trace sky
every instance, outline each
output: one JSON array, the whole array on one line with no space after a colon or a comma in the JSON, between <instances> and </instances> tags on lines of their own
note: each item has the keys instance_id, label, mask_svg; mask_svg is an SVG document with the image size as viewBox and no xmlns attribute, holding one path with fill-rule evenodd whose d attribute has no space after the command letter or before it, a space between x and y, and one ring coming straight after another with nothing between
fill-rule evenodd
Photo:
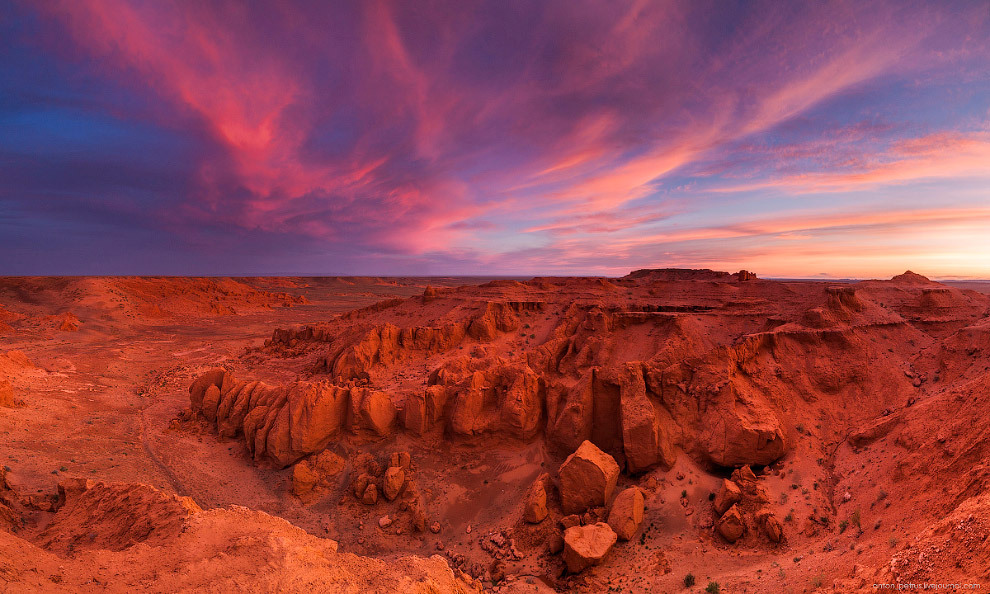
<instances>
[{"instance_id":1,"label":"sky","mask_svg":"<svg viewBox=\"0 0 990 594\"><path fill-rule=\"evenodd\" d=\"M753 270L763 277L883 277L909 270L936 277L990 278L990 0L802 2L567 0L282 2L115 0L0 0L0 274L621 275L638 268L682 267Z\"/></svg>"}]
</instances>

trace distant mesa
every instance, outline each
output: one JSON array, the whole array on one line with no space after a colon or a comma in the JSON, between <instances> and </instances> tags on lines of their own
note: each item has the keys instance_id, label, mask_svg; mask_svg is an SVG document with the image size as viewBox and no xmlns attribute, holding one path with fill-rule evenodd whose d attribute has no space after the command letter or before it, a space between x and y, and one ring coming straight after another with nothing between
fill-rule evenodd
<instances>
[{"instance_id":1,"label":"distant mesa","mask_svg":"<svg viewBox=\"0 0 990 594\"><path fill-rule=\"evenodd\" d=\"M726 281L733 280L746 281L758 279L756 274L746 270L742 270L735 274L731 274L727 272L708 269L693 269L665 268L663 269L643 269L635 270L622 278L626 279L670 282L681 281Z\"/></svg>"}]
</instances>

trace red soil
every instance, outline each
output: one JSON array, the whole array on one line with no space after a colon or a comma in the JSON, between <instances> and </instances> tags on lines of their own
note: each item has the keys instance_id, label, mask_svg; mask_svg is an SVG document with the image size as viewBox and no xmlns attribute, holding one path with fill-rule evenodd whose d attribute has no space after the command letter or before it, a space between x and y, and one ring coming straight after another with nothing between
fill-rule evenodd
<instances>
[{"instance_id":1,"label":"red soil","mask_svg":"<svg viewBox=\"0 0 990 594\"><path fill-rule=\"evenodd\" d=\"M183 588L307 590L323 571L345 591L422 591L482 587L505 591L682 591L687 573L696 577L695 592L715 580L724 592L873 591L874 582L979 583L989 577L988 425L982 420L990 397L990 297L907 273L888 281L840 283L759 280L749 273L637 271L624 278L500 280L467 287L451 279L5 279L0 282L0 321L9 325L2 351L24 351L0 358L0 372L13 387L14 408L0 408L0 435L7 466L0 511L12 533L0 532L0 579L19 589L151 590ZM612 499L632 485L645 495L641 524L594 563L576 561L565 525L621 524L623 537L638 523L630 491L610 514ZM586 440L597 450L578 481L561 479L560 464ZM615 486L598 492L599 471L611 456L620 471ZM565 517L561 499L588 501L575 518ZM106 484L64 483L66 477L93 478ZM714 506L728 498L737 503L723 515ZM721 493L728 477L739 495ZM221 533L241 544L222 546Z\"/></svg>"}]
</instances>

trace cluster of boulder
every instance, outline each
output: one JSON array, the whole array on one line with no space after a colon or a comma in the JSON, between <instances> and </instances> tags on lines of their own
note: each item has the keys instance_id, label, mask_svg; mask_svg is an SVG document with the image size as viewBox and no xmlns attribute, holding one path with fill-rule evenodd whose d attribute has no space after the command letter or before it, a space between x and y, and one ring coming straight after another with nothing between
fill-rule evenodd
<instances>
[{"instance_id":1,"label":"cluster of boulder","mask_svg":"<svg viewBox=\"0 0 990 594\"><path fill-rule=\"evenodd\" d=\"M408 452L396 452L391 455L386 464L381 464L372 456L366 453L358 455L353 462L353 468L357 475L351 484L352 493L357 500L366 505L373 506L383 500L389 502L398 501L399 510L408 513L412 529L422 533L427 527L427 518L418 485L413 478L411 458ZM383 529L392 525L395 519L390 516L385 516L379 523ZM439 532L439 525L435 522L431 527L431 531Z\"/></svg>"},{"instance_id":2,"label":"cluster of boulder","mask_svg":"<svg viewBox=\"0 0 990 594\"><path fill-rule=\"evenodd\" d=\"M297 462L293 467L293 492L303 503L311 503L321 498L322 495L336 486L338 475L345 469L346 461L341 456L328 449L315 456Z\"/></svg>"},{"instance_id":3,"label":"cluster of boulder","mask_svg":"<svg viewBox=\"0 0 990 594\"><path fill-rule=\"evenodd\" d=\"M758 483L758 479L749 466L744 466L732 472L731 479L724 479L712 503L717 519L715 523L716 530L726 541L733 543L739 540L746 532L761 533L773 543L779 543L784 538L782 524L775 516L769 505L769 497L764 487Z\"/></svg>"},{"instance_id":4,"label":"cluster of boulder","mask_svg":"<svg viewBox=\"0 0 990 594\"><path fill-rule=\"evenodd\" d=\"M558 521L564 533L555 535L550 544L551 553L560 553L569 572L578 573L591 566L601 563L618 540L630 540L640 528L644 518L645 498L639 487L628 487L613 497L620 469L614 458L589 441L584 441L559 467L557 485L560 496L561 513L565 515ZM534 525L545 521L550 514L548 507L548 491L552 486L549 475L543 473L529 488L524 505L523 520Z\"/></svg>"}]
</instances>

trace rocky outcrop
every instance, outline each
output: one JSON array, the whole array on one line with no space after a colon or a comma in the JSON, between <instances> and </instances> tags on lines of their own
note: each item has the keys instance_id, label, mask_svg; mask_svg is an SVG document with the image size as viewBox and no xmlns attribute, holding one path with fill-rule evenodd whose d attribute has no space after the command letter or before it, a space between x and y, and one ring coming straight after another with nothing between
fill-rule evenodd
<instances>
[{"instance_id":1,"label":"rocky outcrop","mask_svg":"<svg viewBox=\"0 0 990 594\"><path fill-rule=\"evenodd\" d=\"M364 387L341 387L326 381L313 383L301 382L288 387L270 386L261 382L241 382L222 369L208 371L190 386L190 400L192 412L215 424L220 435L226 437L241 436L256 460L268 459L281 466L287 466L308 455L322 450L343 430L366 431L378 436L387 435L394 427L396 408L387 394Z\"/></svg>"},{"instance_id":2,"label":"rocky outcrop","mask_svg":"<svg viewBox=\"0 0 990 594\"><path fill-rule=\"evenodd\" d=\"M559 471L561 505L564 512L569 514L582 513L589 508L604 506L610 498L615 486L619 473L619 467L613 458L589 441L585 441L562 464Z\"/></svg>"},{"instance_id":3,"label":"rocky outcrop","mask_svg":"<svg viewBox=\"0 0 990 594\"><path fill-rule=\"evenodd\" d=\"M268 347L274 356L293 356L298 370L322 380L282 386L237 381L219 369L196 380L189 393L193 412L215 426L223 437L241 436L256 459L287 465L319 451L346 433L368 440L386 439L401 431L431 439L479 441L494 437L528 441L545 438L553 454L568 455L587 440L612 457L623 471L633 475L672 466L680 454L701 464L722 467L771 463L786 454L795 431L781 422L792 401L812 402L819 394L842 394L862 400L861 393L891 386L885 400L905 402L926 381L934 383L934 368L912 380L896 379L866 363L880 353L858 335L881 325L893 332L909 332L903 314L934 324L919 308L925 303L941 311L957 302L966 307L948 317L960 324L979 317L989 305L985 297L927 282L785 283L757 280L745 270L733 275L710 271L642 270L621 279L542 279L427 292L422 298L394 299L304 329L276 331ZM867 403L862 418L879 418L887 407ZM854 444L867 445L875 432L849 437Z\"/></svg>"},{"instance_id":4,"label":"rocky outcrop","mask_svg":"<svg viewBox=\"0 0 990 594\"><path fill-rule=\"evenodd\" d=\"M591 369L580 378L576 384L564 391L559 407L559 411L548 429L548 439L559 449L566 452L573 451L579 447L582 442L591 438L594 418L594 397L593 386L595 369Z\"/></svg>"},{"instance_id":5,"label":"rocky outcrop","mask_svg":"<svg viewBox=\"0 0 990 594\"><path fill-rule=\"evenodd\" d=\"M727 479L723 479L722 483L718 491L714 500L714 508L718 514L724 514L731 506L740 501L742 494L738 486L733 482Z\"/></svg>"},{"instance_id":6,"label":"rocky outcrop","mask_svg":"<svg viewBox=\"0 0 990 594\"><path fill-rule=\"evenodd\" d=\"M734 504L720 517L716 525L718 531L728 542L733 543L737 541L743 534L745 530L745 526L742 515Z\"/></svg>"},{"instance_id":7,"label":"rocky outcrop","mask_svg":"<svg viewBox=\"0 0 990 594\"><path fill-rule=\"evenodd\" d=\"M548 515L547 500L547 486L550 476L544 473L535 480L527 492L524 508L524 520L529 523L537 524L543 521Z\"/></svg>"},{"instance_id":8,"label":"rocky outcrop","mask_svg":"<svg viewBox=\"0 0 990 594\"><path fill-rule=\"evenodd\" d=\"M661 463L669 468L675 463L675 453L669 432L661 426L660 405L648 396L641 365L629 364L620 378L620 415L622 430L622 438L627 472L635 474L645 471Z\"/></svg>"},{"instance_id":9,"label":"rocky outcrop","mask_svg":"<svg viewBox=\"0 0 990 594\"><path fill-rule=\"evenodd\" d=\"M593 565L600 564L611 550L618 538L608 523L599 522L591 525L569 527L564 533L564 548L562 554L563 559L570 573L578 573Z\"/></svg>"},{"instance_id":10,"label":"rocky outcrop","mask_svg":"<svg viewBox=\"0 0 990 594\"><path fill-rule=\"evenodd\" d=\"M786 451L785 433L776 411L769 403L747 391L737 389L732 382L726 382L720 387L712 401L708 404L704 415L705 427L700 436L700 441L711 461L720 466L738 466L746 464L768 464L780 458Z\"/></svg>"},{"instance_id":11,"label":"rocky outcrop","mask_svg":"<svg viewBox=\"0 0 990 594\"><path fill-rule=\"evenodd\" d=\"M363 426L379 436L385 436L391 432L396 416L396 408L387 394L380 391L368 391L360 401L359 416Z\"/></svg>"},{"instance_id":12,"label":"rocky outcrop","mask_svg":"<svg viewBox=\"0 0 990 594\"><path fill-rule=\"evenodd\" d=\"M453 388L455 394L449 426L450 431L455 435L467 437L484 433L498 432L513 437L524 439L533 438L542 427L545 392L543 382L530 368L522 366L500 366L484 372L476 371Z\"/></svg>"},{"instance_id":13,"label":"rocky outcrop","mask_svg":"<svg viewBox=\"0 0 990 594\"><path fill-rule=\"evenodd\" d=\"M620 540L631 540L643 523L645 501L642 490L637 487L630 487L619 493L613 502L608 517L608 522Z\"/></svg>"},{"instance_id":14,"label":"rocky outcrop","mask_svg":"<svg viewBox=\"0 0 990 594\"><path fill-rule=\"evenodd\" d=\"M398 497L405 484L405 472L401 467L395 466L391 466L386 470L383 481L382 491L388 501L393 501Z\"/></svg>"},{"instance_id":15,"label":"rocky outcrop","mask_svg":"<svg viewBox=\"0 0 990 594\"><path fill-rule=\"evenodd\" d=\"M325 450L318 455L298 462L293 467L293 493L305 503L310 503L318 499L321 493L334 486L337 482L337 477L343 470L346 463L344 459L330 450Z\"/></svg>"},{"instance_id":16,"label":"rocky outcrop","mask_svg":"<svg viewBox=\"0 0 990 594\"><path fill-rule=\"evenodd\" d=\"M424 392L407 394L404 404L402 414L404 428L408 431L417 435L422 435L442 422L447 401L447 387L439 385L433 385L426 388Z\"/></svg>"},{"instance_id":17,"label":"rocky outcrop","mask_svg":"<svg viewBox=\"0 0 990 594\"><path fill-rule=\"evenodd\" d=\"M191 498L165 494L147 485L129 485L82 481L62 490L65 501L38 539L46 549L64 554L81 549L101 549L120 551L138 543L161 545L174 540L180 533L187 518L192 514L202 511Z\"/></svg>"},{"instance_id":18,"label":"rocky outcrop","mask_svg":"<svg viewBox=\"0 0 990 594\"><path fill-rule=\"evenodd\" d=\"M756 513L756 519L758 524L770 542L779 543L783 538L783 528L780 522L769 508L763 508Z\"/></svg>"},{"instance_id":19,"label":"rocky outcrop","mask_svg":"<svg viewBox=\"0 0 990 594\"><path fill-rule=\"evenodd\" d=\"M743 466L732 471L731 479L723 479L714 497L713 504L716 520L715 527L717 532L730 543L737 543L748 531L752 536L745 536L751 542L756 534L763 534L771 543L779 543L784 539L783 526L775 516L770 505L770 498L765 487L749 466Z\"/></svg>"}]
</instances>

